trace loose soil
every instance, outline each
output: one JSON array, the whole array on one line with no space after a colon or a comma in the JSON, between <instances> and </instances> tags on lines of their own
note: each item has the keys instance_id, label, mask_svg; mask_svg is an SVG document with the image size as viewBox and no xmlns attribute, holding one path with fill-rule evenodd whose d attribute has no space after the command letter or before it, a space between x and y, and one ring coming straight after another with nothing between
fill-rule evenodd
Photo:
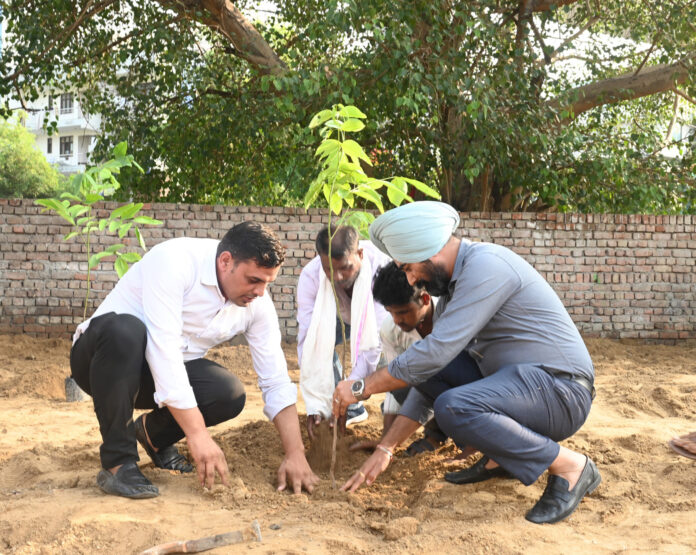
<instances>
[{"instance_id":1,"label":"loose soil","mask_svg":"<svg viewBox=\"0 0 696 555\"><path fill-rule=\"evenodd\" d=\"M665 444L672 436L696 430L696 341L669 346L592 339L587 342L596 365L598 395L587 424L564 445L590 455L598 465L604 481L567 521L538 527L522 517L543 492L546 476L528 488L513 480L496 480L458 487L442 480L443 472L474 461L452 462L457 450L449 443L435 452L406 459L401 452L373 486L349 495L332 489L328 474L328 454L319 447L331 444L328 434L307 453L322 481L312 495L275 491L276 473L283 453L275 427L263 417L261 398L246 346L222 346L210 355L238 375L247 387L247 406L236 420L211 429L225 453L233 476L231 488L202 489L193 475L181 475L154 468L144 451L140 453L143 472L159 487L161 495L156 499L134 501L102 494L95 485L100 437L90 401L66 403L63 382L69 371L69 341L0 335L0 553L137 553L157 544L202 537L245 528L255 519L261 524L263 542L219 548L214 553L421 553L430 551L440 553L690 553L696 544L696 462L674 454ZM341 485L368 455L346 449L356 439L377 438L381 432L380 395L367 401L370 419L349 429L348 436L340 440L336 479ZM285 347L293 381L299 378L294 344Z\"/></svg>"}]
</instances>

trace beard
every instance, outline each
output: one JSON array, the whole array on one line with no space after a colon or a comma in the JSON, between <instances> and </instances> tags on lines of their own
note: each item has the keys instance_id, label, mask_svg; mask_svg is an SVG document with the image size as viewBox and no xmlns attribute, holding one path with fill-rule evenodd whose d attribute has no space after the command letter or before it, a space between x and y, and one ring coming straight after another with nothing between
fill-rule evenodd
<instances>
[{"instance_id":1,"label":"beard","mask_svg":"<svg viewBox=\"0 0 696 555\"><path fill-rule=\"evenodd\" d=\"M439 297L447 295L450 278L443 266L435 265L431 260L424 261L427 278L419 280L416 285L420 287L424 287L429 294L433 296Z\"/></svg>"}]
</instances>

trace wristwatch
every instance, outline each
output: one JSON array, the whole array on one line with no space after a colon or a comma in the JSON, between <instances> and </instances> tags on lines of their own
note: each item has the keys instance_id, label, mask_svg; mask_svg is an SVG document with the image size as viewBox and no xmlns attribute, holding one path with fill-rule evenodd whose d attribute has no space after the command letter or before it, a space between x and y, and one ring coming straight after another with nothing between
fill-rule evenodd
<instances>
[{"instance_id":1,"label":"wristwatch","mask_svg":"<svg viewBox=\"0 0 696 555\"><path fill-rule=\"evenodd\" d=\"M353 382L351 386L351 391L354 396L359 400L364 400L364 395L363 397L365 386L365 382L362 378Z\"/></svg>"}]
</instances>

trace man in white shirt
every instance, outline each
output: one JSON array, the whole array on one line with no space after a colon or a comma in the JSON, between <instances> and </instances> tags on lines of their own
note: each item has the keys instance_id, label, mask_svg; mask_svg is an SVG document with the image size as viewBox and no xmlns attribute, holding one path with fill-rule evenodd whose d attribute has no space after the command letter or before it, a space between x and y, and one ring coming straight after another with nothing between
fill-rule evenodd
<instances>
[{"instance_id":1,"label":"man in white shirt","mask_svg":"<svg viewBox=\"0 0 696 555\"><path fill-rule=\"evenodd\" d=\"M318 233L315 244L318 255L303 268L297 284L298 356L301 371L300 386L307 410L307 428L310 439L315 439L315 431L322 419L329 419L332 411L331 402L334 387L342 377L342 366L334 347L343 341L339 325L334 332L334 324L337 320L336 302L332 292L328 229L324 228ZM336 293L341 316L346 326L346 338L350 337L352 370L350 379L358 379L374 372L380 357L379 327L387 314L382 305L373 300L371 286L373 277L379 268L391 261L368 241L359 241L358 231L354 227L344 226L337 229L331 243L331 255ZM366 409L358 403L349 407L347 414L348 423L359 421L367 417ZM343 418L339 426L344 427L347 421Z\"/></svg>"},{"instance_id":2,"label":"man in white shirt","mask_svg":"<svg viewBox=\"0 0 696 555\"><path fill-rule=\"evenodd\" d=\"M103 442L100 448L102 468L97 477L98 486L107 493L132 498L156 497L159 491L138 469L137 440L158 467L185 472L194 470L173 444L185 437L201 483L212 488L217 473L225 485L228 481L228 468L224 455L206 428L238 416L245 403L244 386L231 372L204 357L208 349L241 333L247 338L265 405L264 413L277 427L286 455L278 471L279 491L289 483L297 494L303 486L310 492L318 480L306 462L296 407L297 391L288 376L275 309L265 287L274 280L284 259L284 249L275 235L263 225L246 221L231 228L221 240L182 238L168 240L152 248L117 284L90 318L77 328L71 353L72 375L81 388L92 396ZM154 409L133 422L133 408Z\"/></svg>"}]
</instances>

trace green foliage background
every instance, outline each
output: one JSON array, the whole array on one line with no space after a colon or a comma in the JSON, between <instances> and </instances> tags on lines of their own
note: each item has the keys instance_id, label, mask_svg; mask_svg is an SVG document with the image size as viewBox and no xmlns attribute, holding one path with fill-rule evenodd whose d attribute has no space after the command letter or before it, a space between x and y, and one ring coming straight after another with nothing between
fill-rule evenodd
<instances>
[{"instance_id":1,"label":"green foliage background","mask_svg":"<svg viewBox=\"0 0 696 555\"><path fill-rule=\"evenodd\" d=\"M307 127L311 114L334 103L358 104L369 117L361 142L380 175L410 175L438 189L446 201L463 210L554 210L595 212L694 213L695 158L693 137L680 141L681 157L671 158L659 155L673 111L675 93L669 90L630 101L599 105L571 120L553 99L572 101L574 88L630 71L678 62L689 68L689 78L679 87L686 97L696 98L694 59L696 51L696 3L685 1L638 1L568 2L556 9L534 13L530 24L520 25L522 2L497 0L388 2L383 0L278 0L275 14L255 26L288 68L273 76L243 59L227 37L204 23L211 18L197 1L180 2L112 1L71 34L65 33L87 2L56 1L45 3L5 0L0 2L16 40L0 61L2 75L17 75L27 100L45 90L80 92L87 110L104 114L103 135L96 154L105 156L120 140L127 140L146 174L123 171L121 196L142 200L285 205L299 204L317 168L311 153L316 138ZM591 22L590 31L554 55L572 54L575 58L545 63L561 40ZM694 123L694 111L679 109L676 123ZM234 4L248 15L259 3L243 0ZM9 81L0 93L12 94ZM682 108L691 103L680 96Z\"/></svg>"},{"instance_id":2,"label":"green foliage background","mask_svg":"<svg viewBox=\"0 0 696 555\"><path fill-rule=\"evenodd\" d=\"M40 196L53 194L63 180L61 175L49 164L44 156L35 146L35 137L15 117L7 120L0 120L0 198L35 198Z\"/></svg>"}]
</instances>

